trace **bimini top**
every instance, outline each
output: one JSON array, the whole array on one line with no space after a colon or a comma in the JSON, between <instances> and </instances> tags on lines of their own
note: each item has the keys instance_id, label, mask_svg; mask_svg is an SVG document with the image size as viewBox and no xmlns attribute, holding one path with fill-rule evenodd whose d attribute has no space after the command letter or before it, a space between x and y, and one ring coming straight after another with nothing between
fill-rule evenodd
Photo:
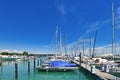
<instances>
[{"instance_id":1,"label":"bimini top","mask_svg":"<svg viewBox=\"0 0 120 80\"><path fill-rule=\"evenodd\" d=\"M52 67L77 67L77 65L73 63L70 63L66 61L53 61L48 64Z\"/></svg>"}]
</instances>

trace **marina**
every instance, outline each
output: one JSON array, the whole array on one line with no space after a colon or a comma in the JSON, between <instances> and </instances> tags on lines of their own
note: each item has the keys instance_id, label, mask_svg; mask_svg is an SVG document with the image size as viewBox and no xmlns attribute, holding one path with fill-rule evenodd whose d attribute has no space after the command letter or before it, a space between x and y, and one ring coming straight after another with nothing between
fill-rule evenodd
<instances>
[{"instance_id":1,"label":"marina","mask_svg":"<svg viewBox=\"0 0 120 80\"><path fill-rule=\"evenodd\" d=\"M120 9L119 0L104 1L104 0L95 1L91 2L91 1L86 2L78 0L74 2L70 1L58 0L51 2L48 0L42 1L44 0L33 1L29 1L25 0L21 1L15 1L13 0L9 2L0 1L1 9L0 26L2 26L0 29L0 46L0 80L120 80Z\"/></svg>"},{"instance_id":2,"label":"marina","mask_svg":"<svg viewBox=\"0 0 120 80\"><path fill-rule=\"evenodd\" d=\"M107 80L111 79L114 80L118 80L120 79L119 74L119 69L118 64L117 66L114 62L113 66L114 65L117 67L118 71L118 76L115 75L110 72L112 70L105 68L107 69L102 69L102 67L101 65L101 69L97 69L95 65L96 64L86 64L85 60L84 62L83 59L83 58L79 56L79 59L74 58L70 58L66 60L61 58L62 59L58 59L50 60L46 58L49 56L45 55L47 56L36 57L35 55L32 59L30 57L28 60L24 60L24 58L20 60L13 61L12 62L10 57L10 60L6 61L5 59L5 61L1 61L2 63L0 67L1 73L0 72L1 78L1 80L7 80L4 75L5 73L6 75L6 70L10 68L11 70L8 72L12 73L13 77L10 76L12 78L9 80L22 80L26 79L30 80L35 79L30 77L31 76L32 76L38 73L42 73L46 74L45 73L49 74L49 75L53 73L57 73L57 72L62 74L62 73L66 74L73 73L77 74L78 76L82 74L85 78L85 80ZM26 71L22 73L24 73L28 74L27 77L20 79L21 73L21 71ZM22 66L22 69L26 69L25 70L21 70L21 68ZM80 78L76 79L78 80L82 79ZM26 68L23 68L24 66ZM7 73L9 75L11 74L9 74Z\"/></svg>"},{"instance_id":3,"label":"marina","mask_svg":"<svg viewBox=\"0 0 120 80\"><path fill-rule=\"evenodd\" d=\"M55 79L60 80L74 80L72 79L79 80L84 80L82 79L87 80L94 80L91 76L87 75L86 74L84 71L74 70L76 71L68 72L42 72L34 70L34 68L33 61L30 61L30 72L28 72L28 62L26 61L21 61L16 63L18 64L18 80L39 80L39 79L46 80L57 80ZM14 61L10 62L7 61L3 62L2 66L0 66L0 80L9 80L7 79L11 80L17 80L17 79L15 79L15 63ZM9 69L9 73L8 71ZM6 76L7 74L7 78Z\"/></svg>"}]
</instances>

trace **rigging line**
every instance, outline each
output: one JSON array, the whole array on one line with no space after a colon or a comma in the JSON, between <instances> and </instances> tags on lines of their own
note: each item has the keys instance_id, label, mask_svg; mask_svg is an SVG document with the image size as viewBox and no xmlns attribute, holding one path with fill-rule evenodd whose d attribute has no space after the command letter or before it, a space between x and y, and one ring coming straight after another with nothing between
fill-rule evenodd
<instances>
[{"instance_id":1,"label":"rigging line","mask_svg":"<svg viewBox=\"0 0 120 80\"><path fill-rule=\"evenodd\" d=\"M55 38L57 38L58 29L58 25L56 29L56 30L52 39L52 40L50 44L50 48L51 48L53 43L55 40ZM56 42L57 44L57 39Z\"/></svg>"}]
</instances>

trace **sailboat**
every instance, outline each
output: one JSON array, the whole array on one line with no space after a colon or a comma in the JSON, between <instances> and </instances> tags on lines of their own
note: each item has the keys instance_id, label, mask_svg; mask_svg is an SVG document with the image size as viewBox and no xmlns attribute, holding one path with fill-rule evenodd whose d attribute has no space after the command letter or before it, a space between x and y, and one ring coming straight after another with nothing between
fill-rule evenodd
<instances>
[{"instance_id":1,"label":"sailboat","mask_svg":"<svg viewBox=\"0 0 120 80\"><path fill-rule=\"evenodd\" d=\"M62 35L60 31L60 39L59 37L60 41L59 39L58 54L56 56L52 56L52 59L48 59L47 63L46 63L36 69L39 71L43 71L56 72L62 72L71 71L79 69L80 68L76 66L78 65L74 63L69 62L71 61L64 60L64 58L62 57L64 57L62 53ZM56 31L55 35L56 33L56 37L57 37L58 27L57 27ZM56 40L56 44L58 41L57 42L58 39L56 39Z\"/></svg>"},{"instance_id":2,"label":"sailboat","mask_svg":"<svg viewBox=\"0 0 120 80\"><path fill-rule=\"evenodd\" d=\"M57 28L59 27L57 26L54 37L55 37L55 41L54 39L56 46L55 50L56 48L56 55L54 56L50 56L49 58L49 62L52 61L65 61L66 56L65 55L67 52L65 43L65 39L64 42L64 50L65 50L63 54L63 47L62 36L61 29Z\"/></svg>"}]
</instances>

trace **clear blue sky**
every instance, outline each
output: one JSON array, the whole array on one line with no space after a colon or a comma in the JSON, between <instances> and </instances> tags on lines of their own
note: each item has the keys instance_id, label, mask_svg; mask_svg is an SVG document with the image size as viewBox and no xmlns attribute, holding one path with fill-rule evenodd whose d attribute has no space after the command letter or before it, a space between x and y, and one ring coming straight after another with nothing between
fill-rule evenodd
<instances>
[{"instance_id":1,"label":"clear blue sky","mask_svg":"<svg viewBox=\"0 0 120 80\"><path fill-rule=\"evenodd\" d=\"M112 1L114 2L115 16L115 26L117 27L115 32L116 42L119 42L117 30L118 31L120 27L120 0L0 0L0 50L5 49L10 49L15 50L13 49L20 50L26 50L33 53L38 52L43 52L48 49L48 47L50 44L54 34L57 26L61 27L62 31L62 33L66 35L66 41L67 45L68 45L76 41L82 37L86 38L87 39L90 35L93 37L95 33L95 30L99 29L98 30L97 40L96 44L97 46L101 46L106 45L111 43L111 7Z\"/></svg>"}]
</instances>

